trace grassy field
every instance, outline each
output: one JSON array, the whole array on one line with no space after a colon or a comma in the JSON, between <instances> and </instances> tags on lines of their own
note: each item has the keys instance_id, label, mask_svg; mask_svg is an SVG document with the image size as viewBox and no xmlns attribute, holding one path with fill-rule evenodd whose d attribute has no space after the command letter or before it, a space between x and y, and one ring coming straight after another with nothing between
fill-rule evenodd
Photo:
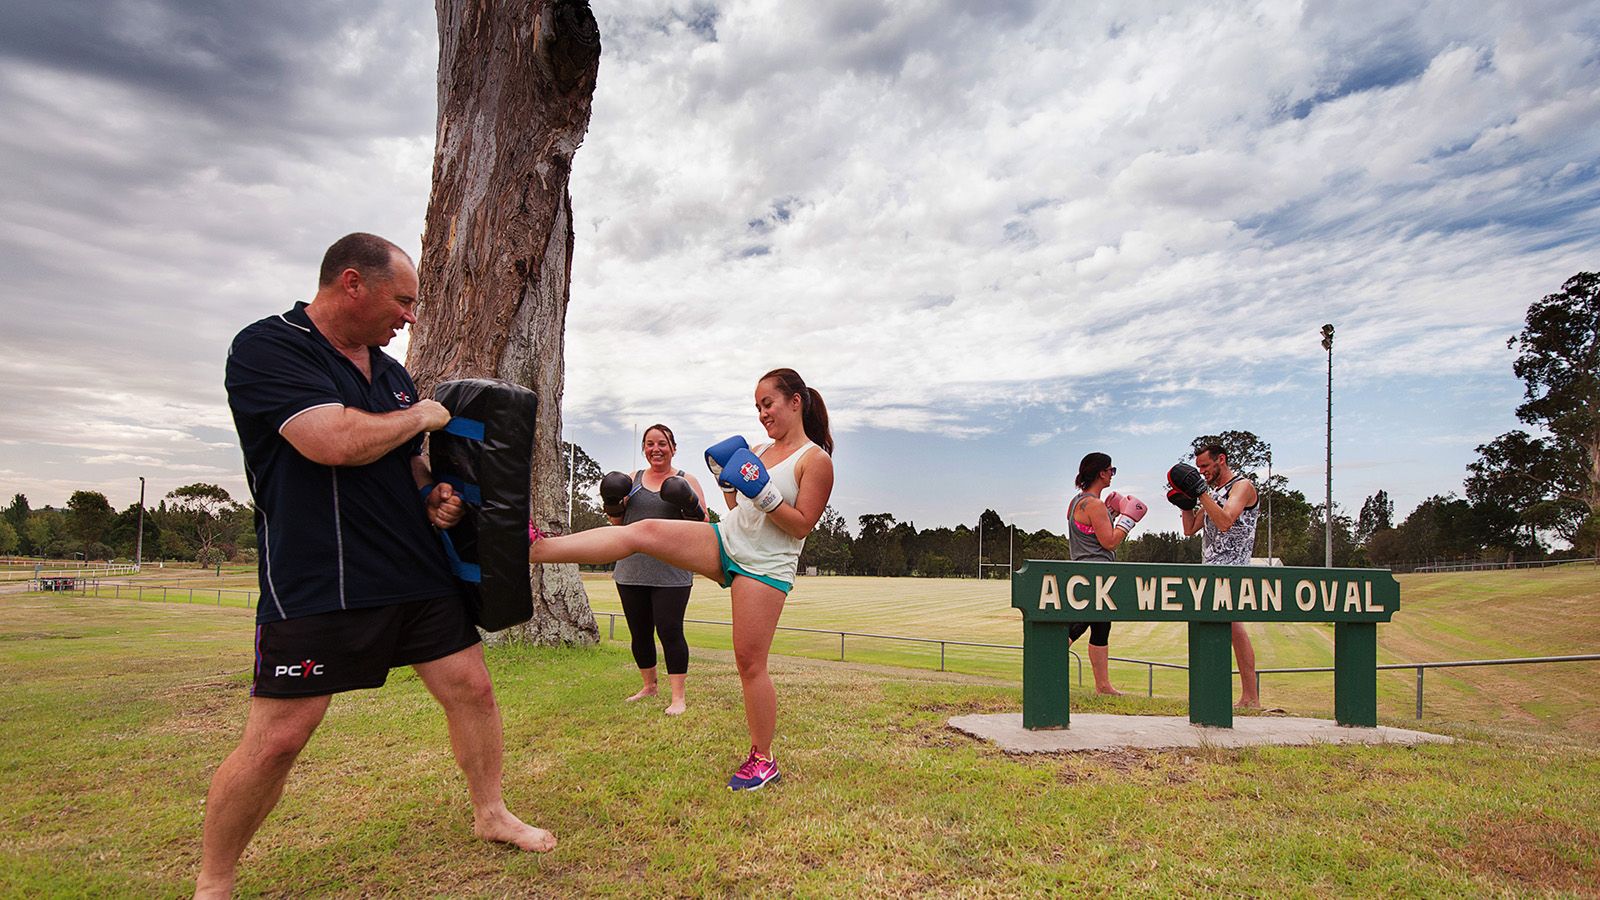
<instances>
[{"instance_id":1,"label":"grassy field","mask_svg":"<svg viewBox=\"0 0 1600 900\"><path fill-rule=\"evenodd\" d=\"M1600 653L1600 566L1579 564L1540 570L1398 576L1403 605L1392 623L1379 628L1379 663L1393 663ZM1008 583L1000 581L801 577L786 605L781 625L1013 645L1020 644L1020 613L1010 607ZM1483 725L1514 731L1567 733L1600 745L1600 705L1593 688L1600 680L1600 662L1431 670L1425 676L1424 725ZM1261 668L1332 665L1332 625L1250 626ZM1114 656L1178 663L1186 662L1186 629L1165 623L1115 623L1110 648ZM1324 673L1263 675L1264 702L1294 713L1332 716L1332 675ZM938 667L938 647L851 637L846 639L846 659L898 666ZM1015 681L1021 676L1019 651L948 647L948 668ZM1403 670L1379 673L1379 712L1386 724L1414 725L1415 671ZM689 618L729 621L728 592L697 578L689 610ZM777 652L838 659L839 637L782 633L776 643ZM1124 691L1144 694L1150 681L1147 666L1113 663L1113 680ZM614 587L605 576L585 576L595 611L621 612ZM1155 669L1154 684L1157 697L1186 697L1186 672ZM691 646L729 648L729 630L724 626L689 626ZM626 641L626 627L619 615L616 637Z\"/></svg>"},{"instance_id":2,"label":"grassy field","mask_svg":"<svg viewBox=\"0 0 1600 900\"><path fill-rule=\"evenodd\" d=\"M1600 653L1600 566L1576 564L1539 570L1401 575L1402 608L1392 623L1379 628L1379 662L1394 663ZM948 579L800 578L784 609L783 626L1011 645L1020 644L1020 614L1010 607L1007 582ZM1430 670L1425 675L1423 726L1484 726L1514 733L1573 735L1600 746L1600 703L1593 698L1600 662ZM142 583L146 601L245 608L258 586L253 568L224 568L221 578L214 571L181 568L149 569L136 578L101 585L101 597L127 597ZM1332 663L1332 626L1313 624L1251 627L1261 668L1324 666ZM1115 656L1184 664L1187 632L1179 626L1147 623L1116 623L1110 648ZM1268 706L1297 714L1332 715L1332 675L1324 673L1263 675L1263 697ZM851 636L845 639L847 661L906 667L938 668L939 646ZM945 650L948 670L1014 682L1021 677L1019 651L949 646ZM1386 724L1415 725L1415 670L1398 670L1379 673L1379 713ZM584 578L603 634L626 644L628 634L615 589L608 575L591 573ZM775 641L775 652L818 659L839 659L839 636L784 632ZM731 615L727 591L697 578L689 610L689 618L727 623ZM1113 662L1113 681L1130 694L1144 694L1152 682L1147 666ZM727 650L731 645L727 625L688 625L691 648ZM1183 699L1188 691L1185 671L1155 668L1153 684L1157 698Z\"/></svg>"},{"instance_id":3,"label":"grassy field","mask_svg":"<svg viewBox=\"0 0 1600 900\"><path fill-rule=\"evenodd\" d=\"M527 856L471 840L463 781L451 763L441 716L414 675L398 670L384 689L341 696L291 778L287 794L246 855L240 886L244 895L652 895L797 893L811 895L1142 893L1168 895L1593 894L1600 875L1600 750L1557 733L1530 739L1465 726L1445 729L1470 740L1452 746L1222 749L1012 758L945 728L951 714L1018 709L1019 690L984 678L794 658L773 661L782 704L778 748L785 780L758 795L732 795L720 787L744 748L737 678L726 652L700 649L693 668L690 713L673 720L654 707L619 703L637 680L623 645L590 650L495 649L489 656L507 721L507 797L515 810L558 833L562 845L550 856ZM7 896L180 895L191 886L206 784L242 726L252 619L237 608L10 593L0 598L0 703L9 740L0 745L0 893ZM1079 699L1078 709L1181 713L1181 701ZM793 611L797 620L824 603L822 583L804 582Z\"/></svg>"},{"instance_id":4,"label":"grassy field","mask_svg":"<svg viewBox=\"0 0 1600 900\"><path fill-rule=\"evenodd\" d=\"M1592 890L1599 876L1593 669L1585 664L1430 672L1426 726L1476 739L1457 748L1113 754L1015 762L941 728L951 713L1018 708L1014 684L855 664L936 665L936 649L849 637L848 664L779 660L786 783L753 805L715 790L739 754L738 694L721 626L694 626L693 711L681 721L615 703L635 681L621 643L593 651L494 651L513 762L511 794L564 837L556 857L528 860L467 841L464 808L437 714L410 673L397 673L386 690L342 698L247 861L246 891L487 894L627 890L643 872L666 893L796 890L821 893L992 892L1120 889L1184 893ZM10 743L0 758L0 852L6 893L180 893L193 866L205 780L238 733L250 619L232 593L217 607L214 592L252 589L251 572L148 571L140 580L167 585L166 603L25 596L0 600L0 659L8 721L31 740ZM1379 633L1385 661L1591 652L1600 640L1600 571L1577 566L1536 572L1402 576L1403 612ZM1018 623L1002 582L818 578L801 580L785 612L784 625L1014 644ZM1264 665L1321 665L1331 656L1331 632L1319 625L1258 628L1255 639ZM1114 633L1115 654L1182 662L1182 629L1122 622ZM1267 676L1268 702L1298 712L1323 712L1332 701L1327 675ZM1158 700L1079 698L1078 709L1180 713L1182 673L1157 675ZM950 648L952 667L1015 682L1016 652ZM1410 725L1410 672L1379 679L1384 721ZM781 634L778 652L825 657L837 654L837 637ZM690 616L727 620L726 592L699 582ZM620 610L606 577L587 578L596 612ZM752 827L783 845L770 857L741 839ZM1116 669L1125 690L1143 684L1143 666Z\"/></svg>"}]
</instances>

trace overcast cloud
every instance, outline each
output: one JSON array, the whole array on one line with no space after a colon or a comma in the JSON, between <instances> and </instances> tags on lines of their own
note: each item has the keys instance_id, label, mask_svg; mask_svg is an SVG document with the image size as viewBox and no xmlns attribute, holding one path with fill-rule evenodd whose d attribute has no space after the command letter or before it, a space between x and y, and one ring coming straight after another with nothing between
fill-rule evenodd
<instances>
[{"instance_id":1,"label":"overcast cloud","mask_svg":"<svg viewBox=\"0 0 1600 900\"><path fill-rule=\"evenodd\" d=\"M696 449L729 432L759 433L748 406L754 379L773 365L793 365L828 398L839 440L839 507L849 516L886 509L925 526L970 521L987 504L1031 527L1058 527L1071 470L1088 450L1111 451L1130 490L1159 495L1159 475L1196 433L1241 427L1267 436L1296 485L1319 492L1326 365L1315 331L1337 322L1335 493L1347 507L1383 487L1406 509L1428 494L1458 489L1473 447L1510 428L1519 390L1505 345L1531 301L1599 262L1600 18L1594 3L919 3L595 3L605 46L590 133L576 160L573 188L577 243L568 337L567 432L609 468L628 466L634 426L668 420L684 440L680 464L697 472ZM430 9L407 3L148 3L19 4L0 9L0 267L0 386L8 399L0 441L0 492L58 504L82 486L128 504L143 473L156 494L198 479L245 491L220 379L227 340L244 324L309 296L322 248L348 230L376 230L417 251L429 185L434 125L435 23Z\"/></svg>"}]
</instances>

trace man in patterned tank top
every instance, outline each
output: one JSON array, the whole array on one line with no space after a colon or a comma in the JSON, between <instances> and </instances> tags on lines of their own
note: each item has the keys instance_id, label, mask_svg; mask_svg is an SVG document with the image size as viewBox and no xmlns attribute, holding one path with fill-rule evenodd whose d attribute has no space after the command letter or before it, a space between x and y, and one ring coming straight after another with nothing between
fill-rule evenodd
<instances>
[{"instance_id":1,"label":"man in patterned tank top","mask_svg":"<svg viewBox=\"0 0 1600 900\"><path fill-rule=\"evenodd\" d=\"M1185 536L1202 532L1202 562L1211 565L1250 565L1254 547L1259 510L1259 494L1250 479L1233 471L1228 464L1225 450L1219 443L1211 443L1196 451L1195 466L1205 478L1209 489L1200 496L1196 509L1180 512ZM1253 647L1243 623L1232 623L1232 641L1241 680L1241 694L1237 707L1260 707Z\"/></svg>"}]
</instances>

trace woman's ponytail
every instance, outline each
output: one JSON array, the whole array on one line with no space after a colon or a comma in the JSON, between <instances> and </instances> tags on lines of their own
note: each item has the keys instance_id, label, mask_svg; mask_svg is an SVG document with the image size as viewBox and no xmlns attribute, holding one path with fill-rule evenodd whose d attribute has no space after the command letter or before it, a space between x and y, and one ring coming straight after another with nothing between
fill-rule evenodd
<instances>
[{"instance_id":1,"label":"woman's ponytail","mask_svg":"<svg viewBox=\"0 0 1600 900\"><path fill-rule=\"evenodd\" d=\"M834 448L826 405L820 393L807 385L795 370L788 368L770 370L760 381L771 379L776 381L785 397L799 395L802 403L802 425L807 438L819 446L831 456Z\"/></svg>"}]
</instances>

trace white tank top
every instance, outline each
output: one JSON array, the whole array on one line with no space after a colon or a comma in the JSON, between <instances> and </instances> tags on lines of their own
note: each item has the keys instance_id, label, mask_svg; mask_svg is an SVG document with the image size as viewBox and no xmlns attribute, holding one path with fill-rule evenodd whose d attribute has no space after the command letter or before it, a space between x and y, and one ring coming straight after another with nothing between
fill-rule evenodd
<instances>
[{"instance_id":1,"label":"white tank top","mask_svg":"<svg viewBox=\"0 0 1600 900\"><path fill-rule=\"evenodd\" d=\"M790 583L794 581L804 539L791 537L742 494L736 494L736 506L721 519L719 528L725 553L737 564L751 573ZM817 445L809 441L783 461L767 468L771 484L777 488L784 501L793 506L798 496L798 483L795 471L797 461ZM752 449L758 455L772 445L768 444Z\"/></svg>"}]
</instances>

